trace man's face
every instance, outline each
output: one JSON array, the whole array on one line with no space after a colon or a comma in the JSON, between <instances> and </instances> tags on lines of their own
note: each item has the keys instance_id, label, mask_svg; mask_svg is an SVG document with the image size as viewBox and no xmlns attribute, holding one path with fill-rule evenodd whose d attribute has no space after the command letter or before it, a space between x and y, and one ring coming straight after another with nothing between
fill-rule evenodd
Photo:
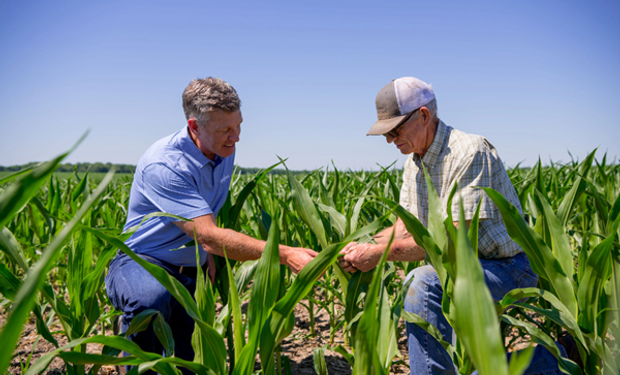
<instances>
[{"instance_id":1,"label":"man's face","mask_svg":"<svg viewBox=\"0 0 620 375\"><path fill-rule=\"evenodd\" d=\"M386 140L389 144L393 142L402 154L407 154L416 153L422 156L425 154L432 141L432 136L429 143L427 121L425 121L426 118L423 113L418 113L417 116L413 116L399 126L398 125L397 129L385 134Z\"/></svg>"},{"instance_id":2,"label":"man's face","mask_svg":"<svg viewBox=\"0 0 620 375\"><path fill-rule=\"evenodd\" d=\"M190 119L190 127L196 139L195 142L204 155L208 157L210 160L214 160L215 156L226 157L232 155L235 150L235 144L240 140L239 135L240 135L242 118L240 111L228 112L216 109L209 113L209 119L203 128L196 124L193 126Z\"/></svg>"}]
</instances>

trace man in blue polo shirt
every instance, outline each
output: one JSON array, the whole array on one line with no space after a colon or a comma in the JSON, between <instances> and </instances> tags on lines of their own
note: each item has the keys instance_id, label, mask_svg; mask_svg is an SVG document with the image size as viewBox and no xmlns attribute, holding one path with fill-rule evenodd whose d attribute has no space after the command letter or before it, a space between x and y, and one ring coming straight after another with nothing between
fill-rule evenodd
<instances>
[{"instance_id":1,"label":"man in blue polo shirt","mask_svg":"<svg viewBox=\"0 0 620 375\"><path fill-rule=\"evenodd\" d=\"M155 217L148 220L126 241L127 245L141 257L161 267L187 287L193 295L196 283L196 262L195 247L182 247L196 235L200 247L200 263L209 266L209 273L212 278L212 254L222 255L224 246L229 258L241 261L259 259L266 243L235 231L217 227L215 218L226 200L234 165L235 145L239 140L242 119L238 95L232 86L220 79L210 77L205 79L195 79L184 90L182 103L188 124L175 133L156 142L147 150L138 163L131 190L125 230L139 224L145 215L155 212L166 212L194 220L190 222L180 221L166 217ZM122 313L122 332L126 331L134 316L146 309L155 309L161 312L171 328L175 342L175 356L192 361L194 356L191 340L194 324L183 308L155 278L122 252L111 262L106 280L107 293L114 307ZM313 250L280 245L280 261L298 273L316 254ZM146 351L162 353L163 349L151 328L128 337Z\"/></svg>"}]
</instances>

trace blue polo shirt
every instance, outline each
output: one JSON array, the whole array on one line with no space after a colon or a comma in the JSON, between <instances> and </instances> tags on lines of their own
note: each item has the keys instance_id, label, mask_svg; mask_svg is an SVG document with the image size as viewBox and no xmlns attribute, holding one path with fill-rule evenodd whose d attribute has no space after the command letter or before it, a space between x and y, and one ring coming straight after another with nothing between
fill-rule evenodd
<instances>
[{"instance_id":1,"label":"blue polo shirt","mask_svg":"<svg viewBox=\"0 0 620 375\"><path fill-rule=\"evenodd\" d=\"M155 212L168 212L189 219L211 214L216 216L224 204L229 190L234 164L234 154L225 158L218 156L212 161L201 152L189 136L187 126L177 132L154 143L140 159L135 173L130 195L127 220L124 230L139 224L145 215ZM126 245L139 254L144 254L178 266L196 266L195 247L182 248L191 238L174 224L175 219L164 217L155 217L148 220L126 241ZM200 259L202 265L206 259L206 252L200 247Z\"/></svg>"}]
</instances>

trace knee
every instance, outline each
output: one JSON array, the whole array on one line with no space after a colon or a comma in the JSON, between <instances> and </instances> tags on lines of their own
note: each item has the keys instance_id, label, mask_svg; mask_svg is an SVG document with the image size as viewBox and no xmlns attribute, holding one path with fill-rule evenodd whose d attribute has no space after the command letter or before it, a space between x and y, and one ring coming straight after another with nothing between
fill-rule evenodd
<instances>
[{"instance_id":1,"label":"knee","mask_svg":"<svg viewBox=\"0 0 620 375\"><path fill-rule=\"evenodd\" d=\"M170 303L172 298L170 293L162 286L159 284L155 286L149 285L140 288L139 293L136 294L132 302L126 305L125 312L135 314L148 309L153 309L161 312L165 320L168 320L171 314L171 308Z\"/></svg>"},{"instance_id":2,"label":"knee","mask_svg":"<svg viewBox=\"0 0 620 375\"><path fill-rule=\"evenodd\" d=\"M414 269L407 277L406 281L412 279L411 283L409 286L405 300L405 311L415 312L419 309L420 305L424 303L425 299L433 295L441 295L442 290L437 273L432 266L428 265Z\"/></svg>"},{"instance_id":3,"label":"knee","mask_svg":"<svg viewBox=\"0 0 620 375\"><path fill-rule=\"evenodd\" d=\"M106 280L106 284L108 295L112 303L116 309L123 312L126 317L130 320L136 315L145 310L152 309L159 311L163 314L164 319L168 320L171 314L171 305L172 295L155 278L151 277L138 278L133 275L120 274L116 274L114 280Z\"/></svg>"}]
</instances>

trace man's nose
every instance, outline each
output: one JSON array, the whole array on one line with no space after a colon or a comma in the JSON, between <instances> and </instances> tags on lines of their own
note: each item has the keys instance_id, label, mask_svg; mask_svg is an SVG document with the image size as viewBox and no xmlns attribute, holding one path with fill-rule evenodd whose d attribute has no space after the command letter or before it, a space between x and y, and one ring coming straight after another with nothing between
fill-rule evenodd
<instances>
[{"instance_id":1,"label":"man's nose","mask_svg":"<svg viewBox=\"0 0 620 375\"><path fill-rule=\"evenodd\" d=\"M241 128L239 126L233 133L231 137L229 137L231 141L238 142L240 139Z\"/></svg>"}]
</instances>

